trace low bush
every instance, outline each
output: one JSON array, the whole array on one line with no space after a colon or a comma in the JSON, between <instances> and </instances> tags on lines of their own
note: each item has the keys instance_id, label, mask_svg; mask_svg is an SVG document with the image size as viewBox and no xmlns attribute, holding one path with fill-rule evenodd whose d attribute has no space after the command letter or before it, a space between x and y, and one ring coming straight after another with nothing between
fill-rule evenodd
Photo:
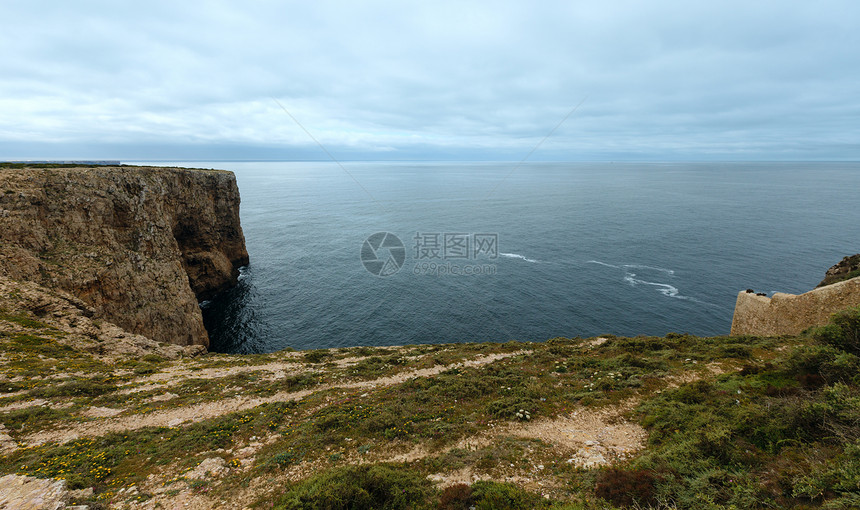
<instances>
[{"instance_id":1,"label":"low bush","mask_svg":"<svg viewBox=\"0 0 860 510\"><path fill-rule=\"evenodd\" d=\"M40 329L49 328L49 326L42 322L31 318L24 314L9 314L0 312L0 320L1 320L17 324L26 328L33 329Z\"/></svg>"},{"instance_id":2,"label":"low bush","mask_svg":"<svg viewBox=\"0 0 860 510\"><path fill-rule=\"evenodd\" d=\"M41 387L30 391L29 395L33 397L49 398L56 397L79 397L84 396L93 397L109 393L116 390L116 386L94 380L77 380L54 386Z\"/></svg>"},{"instance_id":3,"label":"low bush","mask_svg":"<svg viewBox=\"0 0 860 510\"><path fill-rule=\"evenodd\" d=\"M141 361L143 361L149 363L161 363L165 361L165 358L156 354L148 354L141 357Z\"/></svg>"},{"instance_id":4,"label":"low bush","mask_svg":"<svg viewBox=\"0 0 860 510\"><path fill-rule=\"evenodd\" d=\"M469 510L472 506L472 488L468 485L463 483L459 483L448 487L441 492L438 510Z\"/></svg>"},{"instance_id":5,"label":"low bush","mask_svg":"<svg viewBox=\"0 0 860 510\"><path fill-rule=\"evenodd\" d=\"M531 509L544 507L546 503L539 495L524 490L513 484L488 481L478 481L471 486L471 495L472 505L477 510Z\"/></svg>"},{"instance_id":6,"label":"low bush","mask_svg":"<svg viewBox=\"0 0 860 510\"><path fill-rule=\"evenodd\" d=\"M860 354L860 307L855 307L835 313L828 324L814 330L812 336L819 342L856 355Z\"/></svg>"},{"instance_id":7,"label":"low bush","mask_svg":"<svg viewBox=\"0 0 860 510\"><path fill-rule=\"evenodd\" d=\"M320 363L331 358L332 354L327 350L322 349L318 350L314 350L306 352L303 357L304 360L310 363Z\"/></svg>"},{"instance_id":8,"label":"low bush","mask_svg":"<svg viewBox=\"0 0 860 510\"><path fill-rule=\"evenodd\" d=\"M657 503L655 496L655 486L663 479L651 470L639 469L629 471L621 469L610 468L603 471L597 477L595 489L595 495L617 506L625 507L635 505L639 507L647 507Z\"/></svg>"},{"instance_id":9,"label":"low bush","mask_svg":"<svg viewBox=\"0 0 860 510\"><path fill-rule=\"evenodd\" d=\"M417 473L383 464L376 465L350 466L338 467L312 477L296 485L273 505L278 509L301 510L387 510L409 509L425 505L433 491L432 485L426 478Z\"/></svg>"},{"instance_id":10,"label":"low bush","mask_svg":"<svg viewBox=\"0 0 860 510\"><path fill-rule=\"evenodd\" d=\"M641 404L642 423L649 431L649 449L625 467L602 472L595 486L595 494L619 506L647 506L669 501L678 508L736 508L795 507L851 508L860 498L860 354L860 308L835 314L829 324L810 333L816 343L799 346L785 357L766 362L747 361L739 372L718 377L715 381L696 381L662 393ZM746 358L743 346L724 342L714 343L724 355Z\"/></svg>"},{"instance_id":11,"label":"low bush","mask_svg":"<svg viewBox=\"0 0 860 510\"><path fill-rule=\"evenodd\" d=\"M856 355L829 345L812 345L800 347L793 352L787 361L787 371L793 374L797 378L811 386L820 386L819 381L831 384L841 382L855 384L860 383L860 358ZM808 378L810 374L821 378Z\"/></svg>"},{"instance_id":12,"label":"low bush","mask_svg":"<svg viewBox=\"0 0 860 510\"><path fill-rule=\"evenodd\" d=\"M0 415L0 420L8 429L18 430L24 427L29 427L39 423L45 423L60 418L67 417L68 413L48 407L40 406L34 406L13 410Z\"/></svg>"}]
</instances>

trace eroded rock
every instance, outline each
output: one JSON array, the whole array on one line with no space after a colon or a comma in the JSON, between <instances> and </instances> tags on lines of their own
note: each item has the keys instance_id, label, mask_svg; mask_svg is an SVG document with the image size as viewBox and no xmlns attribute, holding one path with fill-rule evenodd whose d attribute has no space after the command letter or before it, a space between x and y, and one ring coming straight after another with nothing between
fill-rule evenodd
<instances>
[{"instance_id":1,"label":"eroded rock","mask_svg":"<svg viewBox=\"0 0 860 510\"><path fill-rule=\"evenodd\" d=\"M816 288L832 284L849 278L853 276L858 276L857 272L860 271L860 254L856 254L856 255L844 257L840 262L832 266L826 271L824 279L818 284Z\"/></svg>"},{"instance_id":2,"label":"eroded rock","mask_svg":"<svg viewBox=\"0 0 860 510\"><path fill-rule=\"evenodd\" d=\"M60 510L65 508L69 498L65 480L44 479L15 475L7 475L0 478L0 508L5 509L28 510Z\"/></svg>"},{"instance_id":3,"label":"eroded rock","mask_svg":"<svg viewBox=\"0 0 860 510\"><path fill-rule=\"evenodd\" d=\"M84 315L110 321L123 329L164 343L209 346L198 302L236 284L239 267L249 262L239 219L239 195L234 174L226 171L144 167L34 168L0 168L0 211L0 275L16 280L32 281L50 289L63 289L76 298L68 303L79 307ZM37 315L52 313L50 302L35 308Z\"/></svg>"}]
</instances>

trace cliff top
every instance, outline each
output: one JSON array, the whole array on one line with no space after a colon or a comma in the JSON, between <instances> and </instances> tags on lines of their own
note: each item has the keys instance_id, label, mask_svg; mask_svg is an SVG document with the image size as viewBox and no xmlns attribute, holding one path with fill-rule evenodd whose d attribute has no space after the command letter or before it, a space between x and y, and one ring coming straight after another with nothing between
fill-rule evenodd
<instances>
[{"instance_id":1,"label":"cliff top","mask_svg":"<svg viewBox=\"0 0 860 510\"><path fill-rule=\"evenodd\" d=\"M86 165L76 164L42 163L8 162L2 162L0 165L0 170L9 169L52 169L56 168L73 169L89 169L122 170L138 168L166 170L177 170L201 172L208 172L230 174L234 174L231 171L211 168L209 169L193 167L163 166L122 164L118 166L112 165Z\"/></svg>"}]
</instances>

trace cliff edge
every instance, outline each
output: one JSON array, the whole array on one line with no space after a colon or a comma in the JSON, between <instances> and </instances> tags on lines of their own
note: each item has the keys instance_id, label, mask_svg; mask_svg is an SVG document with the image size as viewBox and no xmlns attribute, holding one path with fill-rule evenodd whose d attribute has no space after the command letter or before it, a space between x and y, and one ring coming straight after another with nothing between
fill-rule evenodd
<instances>
[{"instance_id":1,"label":"cliff edge","mask_svg":"<svg viewBox=\"0 0 860 510\"><path fill-rule=\"evenodd\" d=\"M217 170L145 167L30 167L0 166L0 275L16 280L34 282L46 288L63 290L82 300L96 315L130 331L158 341L182 345L209 345L198 303L237 283L238 268L249 263L239 218L239 195L234 173Z\"/></svg>"}]
</instances>

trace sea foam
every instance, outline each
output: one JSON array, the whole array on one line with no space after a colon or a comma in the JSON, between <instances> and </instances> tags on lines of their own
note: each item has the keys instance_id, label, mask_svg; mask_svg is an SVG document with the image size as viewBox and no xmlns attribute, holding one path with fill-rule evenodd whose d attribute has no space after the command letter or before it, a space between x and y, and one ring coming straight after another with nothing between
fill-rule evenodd
<instances>
[{"instance_id":1,"label":"sea foam","mask_svg":"<svg viewBox=\"0 0 860 510\"><path fill-rule=\"evenodd\" d=\"M504 257L511 258L520 259L526 262L533 263L541 263L537 260L528 258L522 255L514 253L499 253L499 255Z\"/></svg>"}]
</instances>

